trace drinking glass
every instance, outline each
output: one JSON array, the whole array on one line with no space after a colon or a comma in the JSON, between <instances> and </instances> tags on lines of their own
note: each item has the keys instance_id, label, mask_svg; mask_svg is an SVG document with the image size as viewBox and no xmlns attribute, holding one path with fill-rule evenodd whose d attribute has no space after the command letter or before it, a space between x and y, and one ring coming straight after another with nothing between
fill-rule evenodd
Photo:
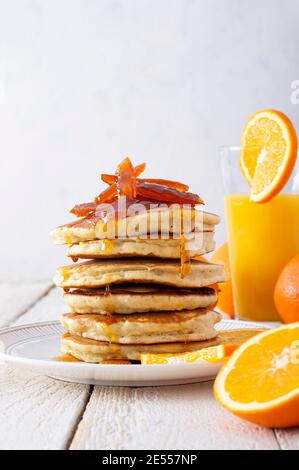
<instances>
[{"instance_id":1,"label":"drinking glass","mask_svg":"<svg viewBox=\"0 0 299 470\"><path fill-rule=\"evenodd\" d=\"M281 271L288 261L299 252L299 173L297 165L288 183L282 192L268 202L262 203L251 202L249 197L250 189L241 171L240 164L240 155L241 147L220 147L221 166L225 193L224 201L225 207L226 221L234 304L236 315L239 319L259 321L276 321L280 319L274 304L274 291L276 282Z\"/></svg>"}]
</instances>

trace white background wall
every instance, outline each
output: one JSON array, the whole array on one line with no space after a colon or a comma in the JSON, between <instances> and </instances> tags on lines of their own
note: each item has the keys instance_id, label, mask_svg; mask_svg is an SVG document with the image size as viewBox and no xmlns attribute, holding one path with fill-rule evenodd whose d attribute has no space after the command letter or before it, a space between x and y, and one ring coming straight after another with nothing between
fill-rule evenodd
<instances>
[{"instance_id":1,"label":"white background wall","mask_svg":"<svg viewBox=\"0 0 299 470\"><path fill-rule=\"evenodd\" d=\"M290 104L290 82L299 78L299 0L120 0L0 0L0 205L1 215L0 280L45 279L51 277L57 265L65 262L64 249L53 246L48 234L51 228L70 219L66 212L76 203L89 200L100 191L99 173L111 171L123 156L130 155L135 163L148 161L148 176L173 178L188 182L193 190L203 196L210 210L223 213L221 184L217 154L217 145L238 143L242 126L250 114L259 108L273 107L286 111L297 125L299 105ZM218 242L225 238L224 223L218 232Z\"/></svg>"}]
</instances>

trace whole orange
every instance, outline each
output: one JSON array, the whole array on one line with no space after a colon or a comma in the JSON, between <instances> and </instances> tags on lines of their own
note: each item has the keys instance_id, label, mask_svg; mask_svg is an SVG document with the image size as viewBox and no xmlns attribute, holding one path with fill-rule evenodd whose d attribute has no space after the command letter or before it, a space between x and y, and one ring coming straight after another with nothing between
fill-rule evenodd
<instances>
[{"instance_id":1,"label":"whole orange","mask_svg":"<svg viewBox=\"0 0 299 470\"><path fill-rule=\"evenodd\" d=\"M276 283L274 294L274 300L276 308L281 317L282 321L286 323L290 323L299 321L299 254L298 254L288 262L282 271Z\"/></svg>"},{"instance_id":2,"label":"whole orange","mask_svg":"<svg viewBox=\"0 0 299 470\"><path fill-rule=\"evenodd\" d=\"M233 298L232 284L230 278L230 273L229 254L227 241L215 251L210 260L211 262L224 265L225 270L228 276L229 276L229 280L223 283L219 284L218 299L217 305L218 309L230 316L233 319L235 315L234 309Z\"/></svg>"}]
</instances>

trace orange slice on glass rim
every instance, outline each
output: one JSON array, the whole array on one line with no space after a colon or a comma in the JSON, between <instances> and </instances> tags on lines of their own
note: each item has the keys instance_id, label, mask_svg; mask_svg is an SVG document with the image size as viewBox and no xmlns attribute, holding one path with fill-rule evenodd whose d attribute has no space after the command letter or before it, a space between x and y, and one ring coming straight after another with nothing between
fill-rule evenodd
<instances>
[{"instance_id":1,"label":"orange slice on glass rim","mask_svg":"<svg viewBox=\"0 0 299 470\"><path fill-rule=\"evenodd\" d=\"M265 202L271 199L280 192L290 178L296 162L297 156L298 144L296 131L292 123L288 117L279 111L273 110L263 110L255 113L248 121L243 130L241 144L242 149L240 162L242 171L251 189L250 199L254 202Z\"/></svg>"},{"instance_id":2,"label":"orange slice on glass rim","mask_svg":"<svg viewBox=\"0 0 299 470\"><path fill-rule=\"evenodd\" d=\"M163 364L186 363L209 362L224 362L239 346L239 344L225 344L221 345L213 346L196 351L174 354L141 354L141 364Z\"/></svg>"},{"instance_id":3,"label":"orange slice on glass rim","mask_svg":"<svg viewBox=\"0 0 299 470\"><path fill-rule=\"evenodd\" d=\"M241 345L231 356L218 374L214 386L215 398L227 409L238 416L254 423L270 427L287 427L299 425L299 322L267 330L254 336Z\"/></svg>"}]
</instances>

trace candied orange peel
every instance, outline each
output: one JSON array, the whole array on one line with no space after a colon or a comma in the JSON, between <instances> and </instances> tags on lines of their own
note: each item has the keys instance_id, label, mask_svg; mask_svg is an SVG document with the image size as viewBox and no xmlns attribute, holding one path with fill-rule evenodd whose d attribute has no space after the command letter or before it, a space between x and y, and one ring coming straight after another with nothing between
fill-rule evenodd
<instances>
[{"instance_id":1,"label":"candied orange peel","mask_svg":"<svg viewBox=\"0 0 299 470\"><path fill-rule=\"evenodd\" d=\"M144 171L146 167L145 162L134 167L129 157L125 157L119 164L114 175L108 174L101 174L101 180L109 186L97 196L93 202L76 205L69 211L79 217L84 217L92 215L96 211L99 204L110 203L115 203L121 196L125 196L132 202L160 203L173 204L188 204L192 206L205 203L197 194L189 192L189 186L181 182L164 179L146 178L138 178Z\"/></svg>"},{"instance_id":2,"label":"candied orange peel","mask_svg":"<svg viewBox=\"0 0 299 470\"><path fill-rule=\"evenodd\" d=\"M149 209L153 203L163 203L169 205L174 204L194 206L200 204L204 204L204 201L196 194L189 192L189 186L181 182L164 179L144 178L140 178L146 167L146 163L142 163L134 167L129 157L125 157L118 165L114 175L108 174L101 174L101 180L109 186L97 196L93 202L86 203L77 205L72 208L70 212L90 223L94 220L109 218L109 209L105 205L112 207L114 212L118 213L118 202L121 197L125 197L125 203L127 208L132 204L137 202L142 204ZM180 255L181 260L180 269L180 274L182 278L186 276L190 270L191 262L189 253L186 249L186 240L183 234L181 238Z\"/></svg>"}]
</instances>

